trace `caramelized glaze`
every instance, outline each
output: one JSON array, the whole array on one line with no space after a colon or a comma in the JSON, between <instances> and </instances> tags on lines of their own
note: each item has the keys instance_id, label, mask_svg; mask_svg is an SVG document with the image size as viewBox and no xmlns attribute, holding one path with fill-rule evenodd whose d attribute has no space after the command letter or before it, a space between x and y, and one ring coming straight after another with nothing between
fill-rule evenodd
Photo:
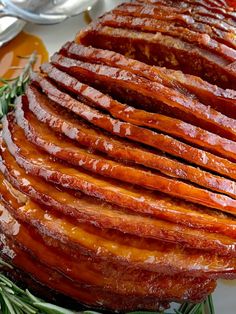
<instances>
[{"instance_id":1,"label":"caramelized glaze","mask_svg":"<svg viewBox=\"0 0 236 314\"><path fill-rule=\"evenodd\" d=\"M62 213L72 216L80 221L88 222L96 226L107 229L113 229L132 234L137 235L142 231L143 236L148 238L165 239L171 242L185 243L186 247L201 248L208 250L216 251L222 254L234 254L233 250L235 240L223 236L215 235L207 232L179 226L177 235L175 225L164 221L137 215L119 207L105 203L71 191L62 191L56 188L52 185L44 181L25 173L23 169L19 167L12 156L5 150L3 154L5 167L3 165L0 169L12 184L18 189L29 196L36 201L45 205L50 206ZM221 232L224 233L224 226L229 235L236 238L236 222L228 220L218 217L218 225L222 226ZM212 216L205 215L205 222L204 226L206 229L207 223L207 219L212 225ZM199 216L199 212L196 212L196 216ZM214 230L216 230L216 221ZM48 191L46 195L44 191Z\"/></svg>"},{"instance_id":2,"label":"caramelized glaze","mask_svg":"<svg viewBox=\"0 0 236 314\"><path fill-rule=\"evenodd\" d=\"M161 289L161 282L164 280L169 280L170 286L174 287L172 281L177 283L180 289L167 290L166 300L169 298L168 293L171 295L175 293L184 287L187 288L186 284L183 286L184 277L173 278L165 276L160 276L150 272L134 270L130 271L119 265L114 264L97 259L93 260L85 255L83 255L78 252L75 259L67 254L59 251L55 248L46 245L46 239L44 239L35 232L28 229L26 225L18 223L5 208L0 207L0 213L6 217L7 216L8 220L0 220L0 226L8 236L10 238L15 238L15 243L21 245L21 247L26 248L38 259L43 263L50 267L51 266L77 281L80 282L98 286L103 288L104 292L109 291L114 291L121 294L130 294L135 291L136 295L140 295L142 297L152 290L151 295L154 296L158 296L158 294ZM11 228L12 223L20 225L20 230L16 237ZM145 279L147 286L144 287L140 285L135 286L134 282L141 282ZM197 281L193 279L188 285L194 284ZM110 276L112 272L116 279L114 281ZM156 285L152 285L154 281Z\"/></svg>"},{"instance_id":3,"label":"caramelized glaze","mask_svg":"<svg viewBox=\"0 0 236 314\"><path fill-rule=\"evenodd\" d=\"M169 275L178 274L195 276L207 274L210 276L218 273L222 276L226 270L234 276L234 267L235 259L230 259L222 257L215 259L212 254L202 254L198 251L193 250L189 251L178 246L156 241L123 234L115 231L100 229L77 222L76 225L73 220L57 214L31 201L27 201L25 205L18 208L13 208L12 212L15 217L21 221L25 221L36 229L42 236L51 237L50 244L51 246L53 241L58 248L63 249L63 245L55 243L59 241L67 246L67 250L74 254L82 252L92 257L110 258L108 259L114 263L121 261L124 266L129 265L135 269L144 270L157 273L162 272ZM9 193L5 193L5 187L1 185L0 190L4 197L6 203L10 200ZM191 263L194 258L194 265Z\"/></svg>"},{"instance_id":4,"label":"caramelized glaze","mask_svg":"<svg viewBox=\"0 0 236 314\"><path fill-rule=\"evenodd\" d=\"M125 55L152 65L165 66L169 68L178 70L201 77L213 84L216 84L224 88L236 89L235 79L236 77L235 70L235 49L236 45L235 34L236 34L234 17L231 10L227 7L219 14L210 11L208 7L202 8L201 3L193 6L187 1L182 0L180 5L185 4L184 10L176 5L176 1L171 1L167 2L161 1L147 1L137 1L140 3L124 3L113 10L112 13L107 13L97 21L93 23L77 37L77 41L87 46L91 45L98 48L107 49L119 52Z\"/></svg>"},{"instance_id":5,"label":"caramelized glaze","mask_svg":"<svg viewBox=\"0 0 236 314\"><path fill-rule=\"evenodd\" d=\"M138 310L158 310L159 306L169 301L182 301L199 302L214 290L217 278L236 279L236 174L235 157L236 123L234 110L236 95L234 91L219 88L191 75L163 68L152 67L110 51L68 43L41 68L42 74L33 74L25 95L16 100L16 110L3 119L3 137L0 149L0 241L1 255L22 271L27 272L38 282L90 306L123 312ZM183 0L179 2L172 0L138 0L119 6L86 29L76 38L82 42L121 51L152 63L164 61L175 68L188 68L226 87L234 86L235 32L236 21L232 9L220 8L217 3L225 5L223 0Z\"/></svg>"},{"instance_id":6,"label":"caramelized glaze","mask_svg":"<svg viewBox=\"0 0 236 314\"><path fill-rule=\"evenodd\" d=\"M228 117L216 111L210 107L204 105L197 100L191 97L187 97L183 94L179 92L169 88L162 84L148 80L129 71L114 67L110 67L103 65L83 62L66 57L60 54L56 53L51 58L53 64L57 67L80 80L84 80L92 71L93 83L89 79L89 83L103 89L104 85L109 89L110 93L118 94L122 94L124 99L127 98L134 103L136 107L149 111L164 114L184 121L200 127L208 131L218 134L223 137L232 140L236 140L236 125L235 120ZM109 87L107 85L108 81L111 83Z\"/></svg>"},{"instance_id":7,"label":"caramelized glaze","mask_svg":"<svg viewBox=\"0 0 236 314\"><path fill-rule=\"evenodd\" d=\"M195 99L199 99L202 103L212 107L218 111L232 118L236 118L236 91L232 90L225 90L215 85L213 85L197 77L180 72L160 67L152 67L137 60L127 58L123 55L107 50L97 49L93 47L88 47L77 44L73 42L68 42L61 48L61 53L72 58L86 62L90 62L98 64L102 64L126 70L155 82L161 83L165 86L184 94L186 97L190 97ZM70 86L66 87L70 89Z\"/></svg>"},{"instance_id":8,"label":"caramelized glaze","mask_svg":"<svg viewBox=\"0 0 236 314\"><path fill-rule=\"evenodd\" d=\"M9 79L13 78L19 75L21 71L20 69L16 69L13 67L18 67L22 68L27 63L27 59L19 58L19 56L26 57L30 55L35 51L37 52L37 60L34 69L38 70L40 65L48 60L48 53L44 44L40 38L34 35L23 32L21 32L18 36L4 46L0 48L0 77L4 78Z\"/></svg>"},{"instance_id":9,"label":"caramelized glaze","mask_svg":"<svg viewBox=\"0 0 236 314\"><path fill-rule=\"evenodd\" d=\"M80 166L86 169L99 174L132 183L135 176L136 178L136 184L145 187L156 189L158 189L152 181L151 178L156 178L160 177L160 173L150 174L147 169L132 165L132 167L120 162L115 162L104 156L90 152L89 154L84 148L76 146L77 143L69 142L67 138L62 135L60 139L44 124L39 122L33 114L29 111L28 106L21 101L17 102L16 117L18 125L24 129L27 139L35 144L50 154L68 162L76 166ZM235 199L235 196L234 182L195 168L173 160L171 160L163 156L156 156L156 158L160 162L156 165L156 169L167 175L180 178L186 180L186 179L213 190L227 194ZM190 188L194 190L195 186ZM163 176L162 179L167 178Z\"/></svg>"}]
</instances>

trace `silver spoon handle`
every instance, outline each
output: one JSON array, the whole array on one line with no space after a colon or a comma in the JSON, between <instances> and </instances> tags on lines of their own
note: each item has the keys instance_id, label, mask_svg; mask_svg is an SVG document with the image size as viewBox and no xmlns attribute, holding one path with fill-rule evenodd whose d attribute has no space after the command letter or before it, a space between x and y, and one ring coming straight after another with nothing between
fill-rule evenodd
<instances>
[{"instance_id":1,"label":"silver spoon handle","mask_svg":"<svg viewBox=\"0 0 236 314\"><path fill-rule=\"evenodd\" d=\"M6 9L7 8L0 3L0 18L3 17L10 16L14 16L15 18L15 15L14 15Z\"/></svg>"},{"instance_id":2,"label":"silver spoon handle","mask_svg":"<svg viewBox=\"0 0 236 314\"><path fill-rule=\"evenodd\" d=\"M22 9L18 7L11 3L11 1L5 0L3 1L3 5L0 4L0 17L9 16L15 17L24 20L28 22L39 24L54 24L59 23L66 19L67 17L66 15L60 14L36 14Z\"/></svg>"}]
</instances>

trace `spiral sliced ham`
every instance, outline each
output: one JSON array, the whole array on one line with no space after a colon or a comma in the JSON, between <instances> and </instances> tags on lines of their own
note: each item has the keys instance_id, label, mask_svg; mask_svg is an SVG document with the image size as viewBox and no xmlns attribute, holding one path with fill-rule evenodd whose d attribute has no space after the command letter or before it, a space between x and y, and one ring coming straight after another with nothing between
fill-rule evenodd
<instances>
[{"instance_id":1,"label":"spiral sliced ham","mask_svg":"<svg viewBox=\"0 0 236 314\"><path fill-rule=\"evenodd\" d=\"M234 255L234 249L235 242L234 237L236 224L232 221L227 220L216 216L218 219L218 223L212 224L212 216L206 214L201 216L205 219L204 227L214 226L216 231L221 227L222 235L225 228L229 229L228 233L231 237L220 236L217 234L206 232L201 229L193 229L183 226L170 223L166 221L134 214L134 213L116 206L113 204L112 206L100 201L95 202L93 198L89 198L83 194L75 193L71 191L62 191L50 184L44 181L36 181L34 177L27 174L16 163L7 150L3 154L5 165L1 169L4 175L13 186L30 197L34 200L44 205L50 205L53 209L70 216L78 219L83 222L88 222L101 228L106 228L113 229L132 234L139 235L141 231L144 237L180 243L190 248L197 248L205 250L211 250L223 255ZM49 191L46 195L44 191Z\"/></svg>"},{"instance_id":2,"label":"spiral sliced ham","mask_svg":"<svg viewBox=\"0 0 236 314\"><path fill-rule=\"evenodd\" d=\"M63 54L82 61L88 61L95 63L113 66L126 70L162 84L167 87L169 87L186 95L187 96L191 95L194 98L198 98L204 104L208 105L230 117L235 118L236 116L236 92L233 90L225 90L209 83L197 77L181 72L159 67L152 67L136 60L127 58L123 55L107 50L98 49L93 47L88 47L77 44L73 42L68 42L62 47L61 51ZM55 70L48 64L44 64L42 68L48 75L53 75L60 81L60 74L59 70ZM67 86L68 89L71 86Z\"/></svg>"},{"instance_id":3,"label":"spiral sliced ham","mask_svg":"<svg viewBox=\"0 0 236 314\"><path fill-rule=\"evenodd\" d=\"M20 221L24 221L33 226L48 244L48 236L52 237L49 242L51 246L58 248L63 252L73 254L76 260L83 260L87 258L79 256L81 254L92 257L95 264L101 257L104 262L109 257L110 262L121 274L117 273L116 277L126 273L132 275L135 284L140 276L145 276L148 281L156 275L161 274L166 276L173 274L181 274L184 278L190 273L195 277L208 274L209 277L224 276L225 265L227 260L227 271L229 276L235 277L234 270L235 259L220 257L216 258L210 254L202 254L202 251L186 250L178 246L151 240L147 241L144 239L140 242L139 237L129 236L125 236L117 232L104 229L103 230L94 228L83 223L74 224L72 220L68 219L64 220L57 214L42 207L33 202L26 200L24 205L19 208L13 207L10 203L17 203L17 200L12 200L11 194L15 191L10 185L3 182L0 193L4 193L3 201L13 215ZM92 238L101 244L99 251L94 248L90 240ZM110 270L105 264L103 272L111 273L115 273L115 270ZM130 266L129 270L124 271L122 264L126 267L128 262ZM190 269L192 264L191 259L195 260L194 268ZM44 221L43 229L38 222ZM120 266L115 264L120 261L124 261ZM103 265L97 268L102 270ZM123 254L116 255L119 251ZM132 277L128 277L129 283ZM116 246L113 242L117 241ZM126 254L127 249L130 253ZM92 268L96 267L96 263Z\"/></svg>"},{"instance_id":4,"label":"spiral sliced ham","mask_svg":"<svg viewBox=\"0 0 236 314\"><path fill-rule=\"evenodd\" d=\"M231 88L235 89L235 66L236 62L235 53L235 24L236 26L235 14L232 10L226 7L219 11L219 8L211 4L196 3L185 1L147 1L135 1L131 3L125 3L117 7L110 13L106 14L78 35L77 40L83 44L105 49L113 50L147 63L181 70L190 74L197 75L214 84L216 84L224 88Z\"/></svg>"},{"instance_id":5,"label":"spiral sliced ham","mask_svg":"<svg viewBox=\"0 0 236 314\"><path fill-rule=\"evenodd\" d=\"M199 302L214 290L217 278L236 279L236 93L235 89L236 33L235 11L227 6L224 0L185 0L181 1L138 0L120 5L78 34L75 42L68 42L51 58L51 62L42 65L40 73L31 73L30 82L23 95L16 100L16 109L2 119L2 132L0 143L0 255L15 267L12 276L41 291L48 287L50 291L91 308L122 312L138 310L160 310L168 307L170 302Z\"/></svg>"}]
</instances>

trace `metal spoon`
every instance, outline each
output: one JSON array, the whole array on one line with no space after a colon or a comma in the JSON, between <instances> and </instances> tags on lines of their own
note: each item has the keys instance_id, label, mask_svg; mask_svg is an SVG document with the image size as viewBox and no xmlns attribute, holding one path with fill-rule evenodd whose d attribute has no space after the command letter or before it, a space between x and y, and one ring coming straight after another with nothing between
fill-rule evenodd
<instances>
[{"instance_id":1,"label":"metal spoon","mask_svg":"<svg viewBox=\"0 0 236 314\"><path fill-rule=\"evenodd\" d=\"M95 4L97 0L44 0L40 1L30 0L1 0L2 5L0 7L0 17L9 16L18 18L28 22L31 22L37 24L54 24L59 23L63 21L69 17L77 15L91 7Z\"/></svg>"},{"instance_id":2,"label":"metal spoon","mask_svg":"<svg viewBox=\"0 0 236 314\"><path fill-rule=\"evenodd\" d=\"M36 1L34 0L2 0L0 3L0 47L15 37L22 30L25 25L25 21L29 21L38 24L54 24L59 23L63 21L69 17L77 15L86 10L90 10L97 0L53 0L55 1L47 0Z\"/></svg>"}]
</instances>

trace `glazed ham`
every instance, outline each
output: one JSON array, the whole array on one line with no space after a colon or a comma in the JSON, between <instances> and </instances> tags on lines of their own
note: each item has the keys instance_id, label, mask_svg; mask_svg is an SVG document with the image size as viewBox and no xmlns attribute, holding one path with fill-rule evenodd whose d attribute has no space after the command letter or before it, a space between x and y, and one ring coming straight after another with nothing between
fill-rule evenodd
<instances>
[{"instance_id":1,"label":"glazed ham","mask_svg":"<svg viewBox=\"0 0 236 314\"><path fill-rule=\"evenodd\" d=\"M40 73L32 73L24 95L16 99L16 109L2 119L2 134L0 144L0 240L1 256L16 268L11 275L41 292L46 287L52 291L91 308L112 311L155 310L167 308L170 302L199 302L214 290L217 278L236 279L236 100L234 64L236 60L235 40L236 28L235 12L221 0L175 1L151 0L147 1L137 0L117 7L80 33L74 42L68 42L51 58L51 62L42 65Z\"/></svg>"},{"instance_id":2,"label":"glazed ham","mask_svg":"<svg viewBox=\"0 0 236 314\"><path fill-rule=\"evenodd\" d=\"M87 45L91 45L98 48L113 50L147 63L174 69L179 69L186 73L197 75L214 84L216 84L224 88L236 88L235 66L236 62L235 49L236 44L235 37L235 30L236 22L234 9L226 6L219 8L218 4L210 3L204 3L204 1L180 1L138 0L131 3L125 3L120 5L111 12L107 13L78 35L77 42Z\"/></svg>"},{"instance_id":3,"label":"glazed ham","mask_svg":"<svg viewBox=\"0 0 236 314\"><path fill-rule=\"evenodd\" d=\"M152 67L149 66L144 63L128 58L123 55L106 50L107 51L90 47L79 45L73 42L69 42L62 47L61 54L66 55L78 60L86 61L89 60L93 63L115 66L121 69L130 71L134 73L170 88L176 91L178 91L187 96L191 95L194 98L198 98L203 104L212 106L216 110L221 112L227 116L234 118L236 117L235 109L236 99L236 95L235 91L231 90L226 91L223 89L214 85L209 84L198 77L185 74L180 71L176 71L164 68ZM48 75L51 73L55 76L56 74L59 81L61 76L59 70L53 69L50 65L44 64L42 70L46 71Z\"/></svg>"}]
</instances>

